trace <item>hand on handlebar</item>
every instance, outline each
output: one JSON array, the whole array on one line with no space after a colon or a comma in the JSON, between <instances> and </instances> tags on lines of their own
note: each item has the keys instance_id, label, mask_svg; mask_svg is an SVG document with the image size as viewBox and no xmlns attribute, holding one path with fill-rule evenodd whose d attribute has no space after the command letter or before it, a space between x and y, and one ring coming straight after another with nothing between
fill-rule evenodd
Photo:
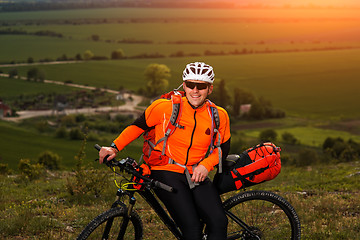
<instances>
[{"instance_id":1,"label":"hand on handlebar","mask_svg":"<svg viewBox=\"0 0 360 240\"><path fill-rule=\"evenodd\" d=\"M113 159L114 157L115 159L115 157L118 152L115 148L109 147L101 147L100 151L99 152L99 162L101 165L104 161L109 161Z\"/></svg>"}]
</instances>

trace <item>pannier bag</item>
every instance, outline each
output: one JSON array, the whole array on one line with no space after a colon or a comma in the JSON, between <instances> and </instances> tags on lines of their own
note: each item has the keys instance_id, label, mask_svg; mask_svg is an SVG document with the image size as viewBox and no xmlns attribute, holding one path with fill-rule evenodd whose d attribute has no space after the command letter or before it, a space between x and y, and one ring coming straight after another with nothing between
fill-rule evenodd
<instances>
[{"instance_id":1,"label":"pannier bag","mask_svg":"<svg viewBox=\"0 0 360 240\"><path fill-rule=\"evenodd\" d=\"M223 173L216 173L214 179L214 183L220 194L248 187L267 181L274 179L281 171L280 148L269 142L265 142L248 149L239 155L229 155L223 165Z\"/></svg>"}]
</instances>

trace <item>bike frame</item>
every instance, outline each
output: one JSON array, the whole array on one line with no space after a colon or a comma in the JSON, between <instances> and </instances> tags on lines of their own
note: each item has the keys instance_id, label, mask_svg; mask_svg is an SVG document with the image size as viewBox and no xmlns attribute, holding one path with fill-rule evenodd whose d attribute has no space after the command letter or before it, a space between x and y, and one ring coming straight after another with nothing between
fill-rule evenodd
<instances>
[{"instance_id":1,"label":"bike frame","mask_svg":"<svg viewBox=\"0 0 360 240\"><path fill-rule=\"evenodd\" d=\"M136 202L136 198L134 196L135 192L139 193L142 198L147 202L160 218L162 221L173 234L177 239L181 239L182 234L174 221L165 210L155 196L155 195L151 190L146 188L145 190L139 191L126 191L118 189L117 193L117 197L115 201L110 208L122 207L126 209L127 215L124 220L121 224L121 230L119 234L120 239L122 239L121 236L123 236L127 227L130 217L131 212ZM108 239L104 237L107 237L112 226L112 218L106 224L103 236L103 239ZM129 205L127 205L120 200L124 195L129 197Z\"/></svg>"},{"instance_id":2,"label":"bike frame","mask_svg":"<svg viewBox=\"0 0 360 240\"><path fill-rule=\"evenodd\" d=\"M147 188L141 191L125 191L118 188L117 194L117 198L113 204L112 204L111 208L120 207L118 206L125 208L127 213L127 217L124 217L123 221L121 224L121 229L119 233L119 239L123 239L120 237L124 236L130 217L131 212L136 202L136 198L134 196L135 192L139 193L140 195L150 206L160 218L161 220L177 239L181 239L182 234L174 221L166 211L155 196L155 192ZM234 221L240 226L249 234L256 238L258 237L253 234L249 228L249 226L236 216L229 211L225 211L226 215ZM103 239L107 239L107 237L112 226L112 218L107 223L103 235ZM127 205L119 199L123 196L129 197L129 204ZM228 236L228 239L239 239L242 235L242 233L239 233L232 236Z\"/></svg>"}]
</instances>

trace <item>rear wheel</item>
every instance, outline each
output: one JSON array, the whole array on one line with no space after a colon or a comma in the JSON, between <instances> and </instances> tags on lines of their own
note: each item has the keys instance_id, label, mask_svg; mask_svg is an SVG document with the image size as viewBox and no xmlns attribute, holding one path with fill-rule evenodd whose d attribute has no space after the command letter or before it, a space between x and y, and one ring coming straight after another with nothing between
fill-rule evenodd
<instances>
[{"instance_id":1,"label":"rear wheel","mask_svg":"<svg viewBox=\"0 0 360 240\"><path fill-rule=\"evenodd\" d=\"M225 201L223 205L228 214L229 223L228 226L228 239L243 239L247 240L262 239L286 239L299 240L301 235L300 221L293 207L283 198L271 192L261 191L251 191L240 193ZM240 226L244 224L244 228Z\"/></svg>"},{"instance_id":2,"label":"rear wheel","mask_svg":"<svg viewBox=\"0 0 360 240\"><path fill-rule=\"evenodd\" d=\"M79 240L88 239L115 239L134 240L138 240L142 239L143 231L142 223L140 217L136 212L132 211L130 218L125 217L126 215L124 208L118 207L117 208L113 208L101 214L91 221L80 234L77 239ZM120 232L120 239L118 237Z\"/></svg>"}]
</instances>

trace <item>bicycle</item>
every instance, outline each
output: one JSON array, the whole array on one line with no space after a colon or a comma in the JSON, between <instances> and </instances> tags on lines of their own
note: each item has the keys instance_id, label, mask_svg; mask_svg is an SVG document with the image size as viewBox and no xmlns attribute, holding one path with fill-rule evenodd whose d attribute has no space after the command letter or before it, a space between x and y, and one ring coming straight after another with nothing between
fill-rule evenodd
<instances>
[{"instance_id":1,"label":"bicycle","mask_svg":"<svg viewBox=\"0 0 360 240\"><path fill-rule=\"evenodd\" d=\"M135 193L138 193L153 209L167 227L172 233L176 239L181 239L182 235L176 224L162 206L159 201L155 196L153 189L160 188L170 192L173 190L172 187L144 176L138 171L139 166L134 159L128 157L123 159L107 161L106 165L112 169L117 174L124 172L128 173L132 176L142 180L141 182L135 182L143 189L124 187L135 183L128 182L118 189L116 195L116 199L109 210L102 213L93 219L83 230L78 236L77 240L92 239L134 239L136 240L143 239L143 226L142 221L139 215L134 209L136 202ZM228 226L228 234L227 239L240 239L245 240L268 239L289 239L298 240L301 236L301 228L299 218L294 208L282 197L274 193L266 191L245 191L235 194L223 202L223 206L229 221ZM203 239L206 239L206 225L204 228ZM95 149L100 150L100 146L96 144ZM128 197L128 202L123 201L124 197ZM116 171L116 168L120 169L120 172Z\"/></svg>"}]
</instances>

